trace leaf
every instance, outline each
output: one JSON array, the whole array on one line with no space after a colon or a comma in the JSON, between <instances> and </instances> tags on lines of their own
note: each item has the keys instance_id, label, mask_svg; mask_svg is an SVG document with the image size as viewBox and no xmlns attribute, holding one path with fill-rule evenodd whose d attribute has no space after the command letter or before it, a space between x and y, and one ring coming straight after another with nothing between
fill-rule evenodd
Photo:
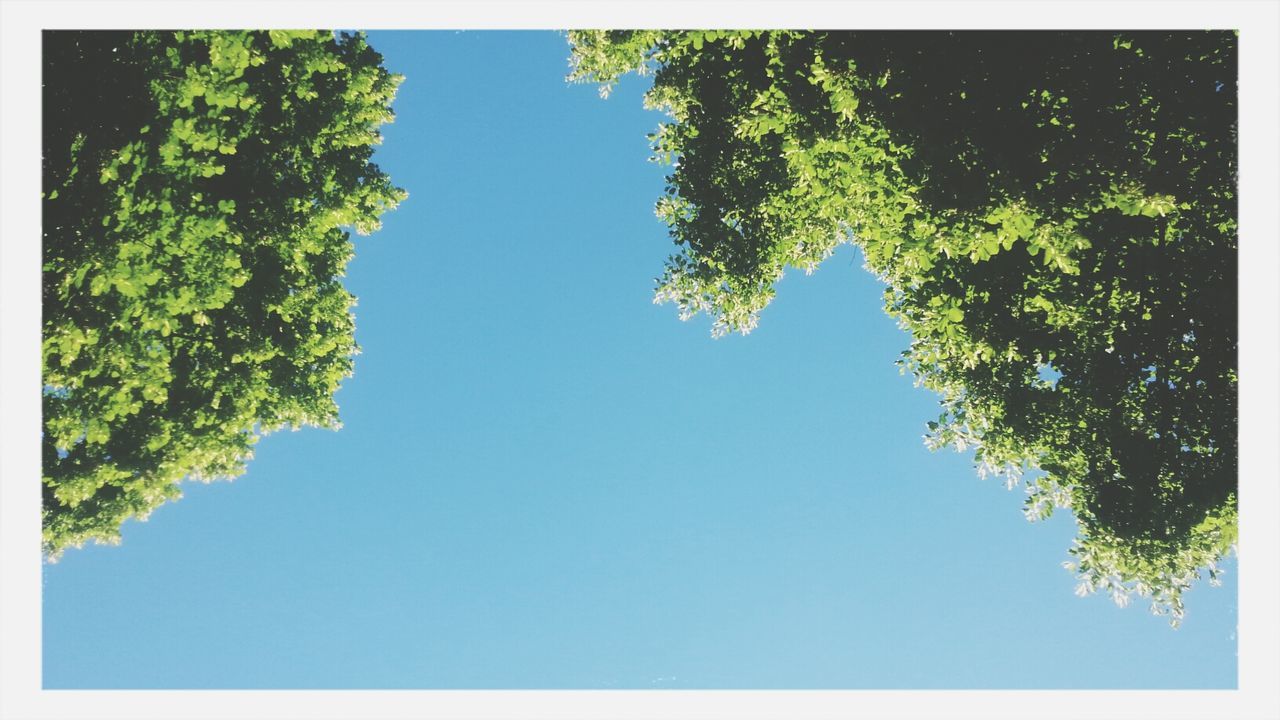
<instances>
[{"instance_id":1,"label":"leaf","mask_svg":"<svg viewBox=\"0 0 1280 720\"><path fill-rule=\"evenodd\" d=\"M353 250L349 235L306 223L303 208L331 207L333 220L369 228L404 196L370 159L380 124L390 119L395 83L360 37L322 32L274 33L213 30L176 33L141 31L125 44L114 33L51 33L46 36L45 87L75 89L47 94L46 116L59 118L74 143L57 136L45 153L49 176L72 179L78 161L95 171L98 183L59 183L60 203L46 204L46 336L42 349L46 387L75 389L46 407L43 436L55 461L46 465L45 552L51 556L91 539L111 541L126 518L141 517L177 495L176 484L186 476L229 477L242 472L255 436L283 425L335 424L334 392L349 373L354 331L346 294L337 283ZM328 72L325 101L282 108L289 122L255 111L256 99L301 91L302 97L317 97L306 79L288 68L319 56ZM127 489L121 501L69 509L85 473ZM261 331L266 303L290 296L300 323L283 340ZM281 177L334 178L322 193L316 184L282 182ZM246 138L268 152L237 152ZM127 472L112 465L112 457L129 458ZM186 404L180 413L167 405L171 395ZM242 357L236 365L213 358ZM221 174L235 182L213 182Z\"/></svg>"},{"instance_id":2,"label":"leaf","mask_svg":"<svg viewBox=\"0 0 1280 720\"><path fill-rule=\"evenodd\" d=\"M656 61L650 104L672 108L673 135L689 143L668 183L663 213L682 260L660 282L658 300L675 302L682 318L704 311L713 318L713 334L751 330L783 272L832 238L859 246L866 265L886 287L886 309L913 337L902 363L955 414L946 444L979 446L983 463L1041 468L1056 499L1028 507L1039 518L1058 505L1077 511L1083 560L1075 566L1094 584L1140 583L1175 599L1196 568L1230 549L1191 526L1207 514L1234 518L1234 355L1200 349L1196 370L1205 380L1154 390L1117 368L1138 364L1177 367L1184 328L1214 334L1213 346L1235 347L1234 305L1236 123L1231 114L1205 115L1205 95L1187 87L1221 87L1223 107L1234 106L1236 36L1227 32L1138 35L1041 32L1032 41L993 45L979 36L765 31L749 46L704 47L660 31L602 33L570 32L579 77L611 82L675 45L682 51ZM1157 419L1179 426L1172 436L1215 437L1216 454L1152 440ZM1152 84L1149 72L1135 72L1134 58L1187 83ZM1053 384L1037 377L1044 356L1061 375ZM853 102L864 92L876 111L855 116ZM959 298L983 302L981 316L964 313ZM1133 322L1158 304L1163 322ZM1142 182L1180 189L1178 198L1159 194ZM1006 253L1021 239L1028 253Z\"/></svg>"}]
</instances>

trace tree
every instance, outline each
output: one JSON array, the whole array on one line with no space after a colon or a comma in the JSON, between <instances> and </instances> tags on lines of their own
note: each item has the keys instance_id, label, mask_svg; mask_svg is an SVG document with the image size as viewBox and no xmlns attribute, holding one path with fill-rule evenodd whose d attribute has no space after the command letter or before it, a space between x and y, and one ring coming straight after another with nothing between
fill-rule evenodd
<instances>
[{"instance_id":1,"label":"tree","mask_svg":"<svg viewBox=\"0 0 1280 720\"><path fill-rule=\"evenodd\" d=\"M68 546L118 541L120 524L179 496L180 480L226 478L242 473L258 435L286 426L339 426L333 392L352 370L354 300L339 281L353 250L347 227L365 234L378 227L379 215L406 197L370 159L399 81L361 36L323 32L51 32L44 34L43 237L43 546L53 560Z\"/></svg>"},{"instance_id":2,"label":"tree","mask_svg":"<svg viewBox=\"0 0 1280 720\"><path fill-rule=\"evenodd\" d=\"M600 83L604 95L625 72L654 75L645 103L671 115L651 137L658 160L677 160L657 209L679 247L658 283L657 299L676 303L683 319L702 311L715 317L714 333L751 331L787 268L811 271L841 243L854 243L886 287L885 308L913 336L900 364L941 397L942 416L929 424L931 446L974 447L979 471L1028 482L1027 514L1032 520L1069 507L1079 524L1071 566L1081 577L1080 594L1103 589L1123 605L1134 594L1151 597L1153 611L1183 617L1182 592L1205 570L1215 582L1218 562L1236 543L1236 37L1227 32L879 32L571 31L571 80Z\"/></svg>"}]
</instances>

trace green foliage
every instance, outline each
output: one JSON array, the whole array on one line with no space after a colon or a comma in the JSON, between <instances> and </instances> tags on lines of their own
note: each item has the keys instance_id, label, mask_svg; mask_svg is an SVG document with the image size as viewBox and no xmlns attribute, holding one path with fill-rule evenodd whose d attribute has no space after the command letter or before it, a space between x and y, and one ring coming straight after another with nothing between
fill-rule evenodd
<instances>
[{"instance_id":1,"label":"green foliage","mask_svg":"<svg viewBox=\"0 0 1280 720\"><path fill-rule=\"evenodd\" d=\"M1152 598L1154 611L1182 618L1181 594L1204 569L1216 580L1216 563L1236 543L1236 38L1232 33L944 32L575 31L570 33L573 80L600 83L604 92L631 70L655 75L645 103L672 116L651 138L658 160L677 161L657 209L679 247L659 282L656 299L675 303L683 317L711 313L715 334L751 331L787 268L811 271L841 243L857 244L869 269L886 283L886 309L914 338L900 364L941 397L942 415L929 425L931 446L975 447L980 473L1028 479L1027 517L1044 518L1056 507L1071 508L1080 525L1072 564L1084 593L1103 589L1124 604L1133 593Z\"/></svg>"},{"instance_id":2,"label":"green foliage","mask_svg":"<svg viewBox=\"0 0 1280 720\"><path fill-rule=\"evenodd\" d=\"M317 32L57 32L44 34L43 462L44 549L51 558L86 541L116 542L120 524L180 495L179 480L230 478L241 473L259 434L286 427L339 425L333 394L352 369L354 299L339 282L353 249L346 227L368 234L404 196L370 160L400 77L388 73L362 36Z\"/></svg>"}]
</instances>

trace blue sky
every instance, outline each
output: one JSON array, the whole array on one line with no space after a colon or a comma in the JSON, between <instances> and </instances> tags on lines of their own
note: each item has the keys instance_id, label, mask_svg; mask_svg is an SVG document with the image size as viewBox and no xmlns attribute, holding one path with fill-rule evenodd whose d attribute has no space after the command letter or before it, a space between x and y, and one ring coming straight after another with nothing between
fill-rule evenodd
<instances>
[{"instance_id":1,"label":"blue sky","mask_svg":"<svg viewBox=\"0 0 1280 720\"><path fill-rule=\"evenodd\" d=\"M237 481L186 486L186 498L124 528L123 545L71 551L44 572L44 685L51 688L1219 688L1236 686L1235 561L1222 588L1197 587L1187 595L1188 618L1176 632L1139 604L1122 610L1103 597L1076 598L1073 577L1061 568L1074 528L1068 515L1031 525L1020 514L1022 493L976 477L969 455L925 449L924 422L937 416L936 400L893 365L908 339L882 312L879 286L848 247L810 276L789 275L755 333L711 340L706 317L680 323L672 306L651 305L652 282L673 247L652 211L665 169L647 162L646 134L663 118L640 108L644 81L630 77L605 101L590 86L566 84L568 46L554 33L374 32L369 40L405 76L378 161L411 196L372 237L360 238L348 275L363 352L339 396L345 428L272 434Z\"/></svg>"}]
</instances>

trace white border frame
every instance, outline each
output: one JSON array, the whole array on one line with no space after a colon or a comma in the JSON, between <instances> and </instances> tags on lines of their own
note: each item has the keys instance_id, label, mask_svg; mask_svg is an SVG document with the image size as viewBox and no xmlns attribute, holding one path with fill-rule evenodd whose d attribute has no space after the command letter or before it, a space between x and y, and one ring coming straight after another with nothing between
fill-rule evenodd
<instances>
[{"instance_id":1,"label":"white border frame","mask_svg":"<svg viewBox=\"0 0 1280 720\"><path fill-rule=\"evenodd\" d=\"M0 410L0 562L0 719L117 718L129 720L242 717L285 718L405 718L433 715L464 718L829 718L870 711L875 717L1046 718L1114 717L1201 720L1205 718L1280 718L1280 623L1274 609L1280 606L1280 537L1277 451L1280 399L1277 365L1280 331L1278 181L1280 4L1273 1L1147 2L1136 0L1031 2L912 0L896 2L625 1L617 2L483 0L468 2L343 1L121 2L0 0L0 68L3 85L0 193ZM39 548L39 426L39 171L40 29L71 28L289 27L465 29L548 29L568 27L727 27L1001 29L1060 28L1240 29L1241 313L1240 372L1241 512L1239 690L1231 691L70 691L41 690L41 572Z\"/></svg>"}]
</instances>

